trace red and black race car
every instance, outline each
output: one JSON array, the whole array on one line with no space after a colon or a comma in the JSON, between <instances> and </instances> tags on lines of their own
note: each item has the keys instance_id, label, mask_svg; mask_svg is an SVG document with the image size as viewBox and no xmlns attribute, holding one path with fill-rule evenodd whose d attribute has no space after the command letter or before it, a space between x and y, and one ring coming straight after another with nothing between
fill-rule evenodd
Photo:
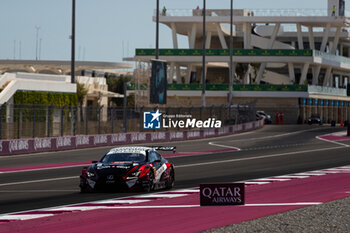
<instances>
[{"instance_id":1,"label":"red and black race car","mask_svg":"<svg viewBox=\"0 0 350 233\"><path fill-rule=\"evenodd\" d=\"M143 190L147 192L158 189L170 189L174 186L175 176L174 165L162 157L157 151L158 150L175 152L176 147L145 147L138 146L134 147L120 147L112 149L102 157L100 161L92 161L93 165L83 168L80 178L80 186L81 192L92 192L100 190Z\"/></svg>"}]
</instances>

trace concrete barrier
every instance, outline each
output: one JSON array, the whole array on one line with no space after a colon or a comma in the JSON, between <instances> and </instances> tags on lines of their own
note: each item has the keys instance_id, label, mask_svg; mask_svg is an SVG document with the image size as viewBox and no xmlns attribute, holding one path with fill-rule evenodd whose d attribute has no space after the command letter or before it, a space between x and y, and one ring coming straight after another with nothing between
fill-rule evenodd
<instances>
[{"instance_id":1,"label":"concrete barrier","mask_svg":"<svg viewBox=\"0 0 350 233\"><path fill-rule=\"evenodd\" d=\"M25 139L0 140L0 156L9 155L57 151L85 148L108 146L113 146L134 144L147 143L155 143L176 141L191 140L229 135L257 129L263 127L263 120L258 120L260 121L246 123L237 125L226 126L216 129L202 129L196 130L156 132L123 133L111 134L89 135L83 135L59 137Z\"/></svg>"}]
</instances>

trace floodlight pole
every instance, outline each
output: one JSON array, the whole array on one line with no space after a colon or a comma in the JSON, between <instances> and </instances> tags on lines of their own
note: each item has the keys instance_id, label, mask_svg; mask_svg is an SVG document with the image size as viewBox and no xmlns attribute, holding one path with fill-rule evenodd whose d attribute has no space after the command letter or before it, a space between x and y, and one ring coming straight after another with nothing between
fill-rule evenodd
<instances>
[{"instance_id":1,"label":"floodlight pole","mask_svg":"<svg viewBox=\"0 0 350 233\"><path fill-rule=\"evenodd\" d=\"M206 45L206 30L205 32L206 24L205 26L206 18L206 0L203 0L203 14L202 12L203 18L203 23L202 48L202 86L202 107L205 107L206 105L205 95L206 85L205 68Z\"/></svg>"},{"instance_id":2,"label":"floodlight pole","mask_svg":"<svg viewBox=\"0 0 350 233\"><path fill-rule=\"evenodd\" d=\"M40 26L35 26L36 32L36 60L38 60L38 40L39 34Z\"/></svg>"},{"instance_id":3,"label":"floodlight pole","mask_svg":"<svg viewBox=\"0 0 350 233\"><path fill-rule=\"evenodd\" d=\"M126 79L124 79L123 88L123 130L122 128L123 133L126 133L127 131L127 83Z\"/></svg>"},{"instance_id":4,"label":"floodlight pole","mask_svg":"<svg viewBox=\"0 0 350 233\"><path fill-rule=\"evenodd\" d=\"M72 0L72 26L71 43L71 83L75 83L75 12L76 0Z\"/></svg>"},{"instance_id":5,"label":"floodlight pole","mask_svg":"<svg viewBox=\"0 0 350 233\"><path fill-rule=\"evenodd\" d=\"M233 72L232 68L233 56L233 24L233 0L229 0L231 1L230 8L230 56L229 73L229 97L228 95L229 101L229 108L230 108L232 104L233 86Z\"/></svg>"},{"instance_id":6,"label":"floodlight pole","mask_svg":"<svg viewBox=\"0 0 350 233\"><path fill-rule=\"evenodd\" d=\"M157 0L156 15L156 44L155 59L159 59L159 0Z\"/></svg>"}]
</instances>

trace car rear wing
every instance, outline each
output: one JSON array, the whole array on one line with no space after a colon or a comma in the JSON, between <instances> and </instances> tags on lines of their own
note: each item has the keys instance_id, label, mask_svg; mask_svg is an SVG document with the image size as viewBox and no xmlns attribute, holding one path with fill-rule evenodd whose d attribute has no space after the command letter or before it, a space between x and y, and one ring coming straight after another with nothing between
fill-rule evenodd
<instances>
[{"instance_id":1,"label":"car rear wing","mask_svg":"<svg viewBox=\"0 0 350 233\"><path fill-rule=\"evenodd\" d=\"M174 154L176 151L176 147L166 146L152 146L153 149L161 151L172 151Z\"/></svg>"}]
</instances>

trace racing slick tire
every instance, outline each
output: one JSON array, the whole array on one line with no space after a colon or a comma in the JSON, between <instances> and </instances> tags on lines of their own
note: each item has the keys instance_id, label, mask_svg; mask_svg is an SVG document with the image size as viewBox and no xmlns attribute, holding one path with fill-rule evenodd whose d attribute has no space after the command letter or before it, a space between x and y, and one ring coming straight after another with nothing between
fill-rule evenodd
<instances>
[{"instance_id":1,"label":"racing slick tire","mask_svg":"<svg viewBox=\"0 0 350 233\"><path fill-rule=\"evenodd\" d=\"M146 192L152 192L150 191L154 190L154 175L153 170L150 170L148 174L149 180L148 184L142 188L144 189L143 190Z\"/></svg>"},{"instance_id":2,"label":"racing slick tire","mask_svg":"<svg viewBox=\"0 0 350 233\"><path fill-rule=\"evenodd\" d=\"M81 180L81 182L79 186L80 188L80 193L90 193L95 192L95 189L91 188L86 182L86 181Z\"/></svg>"},{"instance_id":3,"label":"racing slick tire","mask_svg":"<svg viewBox=\"0 0 350 233\"><path fill-rule=\"evenodd\" d=\"M83 187L80 186L80 193L90 193L94 192L94 188L93 190L90 186L87 185Z\"/></svg>"},{"instance_id":4,"label":"racing slick tire","mask_svg":"<svg viewBox=\"0 0 350 233\"><path fill-rule=\"evenodd\" d=\"M171 165L169 173L170 174L168 180L166 182L166 189L170 189L174 187L175 181L175 173L173 168Z\"/></svg>"}]
</instances>

